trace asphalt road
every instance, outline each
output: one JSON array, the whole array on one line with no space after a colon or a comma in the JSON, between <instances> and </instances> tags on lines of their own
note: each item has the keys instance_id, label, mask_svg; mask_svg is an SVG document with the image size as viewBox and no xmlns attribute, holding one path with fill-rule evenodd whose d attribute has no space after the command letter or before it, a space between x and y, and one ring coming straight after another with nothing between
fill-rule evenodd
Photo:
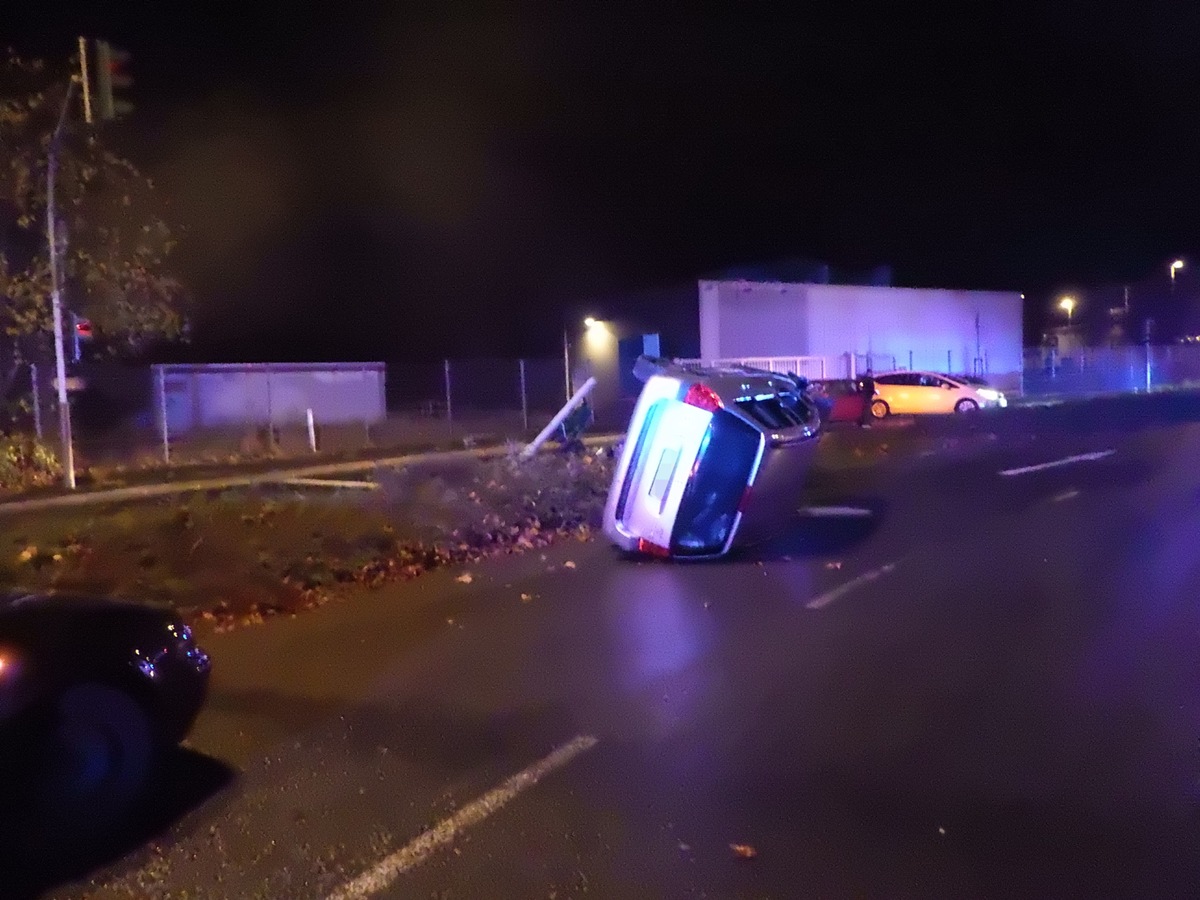
<instances>
[{"instance_id":1,"label":"asphalt road","mask_svg":"<svg viewBox=\"0 0 1200 900\"><path fill-rule=\"evenodd\" d=\"M1200 897L1200 400L1184 396L1020 411L980 420L969 448L821 479L804 503L854 507L869 515L803 516L772 546L719 563L679 565L621 559L602 543L574 543L465 570L437 573L353 602L207 640L217 664L213 698L164 793L159 835L115 860L79 858L26 879L60 897L770 897Z\"/></svg>"}]
</instances>

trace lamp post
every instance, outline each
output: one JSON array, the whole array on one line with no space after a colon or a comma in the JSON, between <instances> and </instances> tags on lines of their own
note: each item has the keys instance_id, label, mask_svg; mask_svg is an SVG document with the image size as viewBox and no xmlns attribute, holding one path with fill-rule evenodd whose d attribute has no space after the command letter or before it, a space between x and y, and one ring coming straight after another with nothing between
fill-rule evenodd
<instances>
[{"instance_id":1,"label":"lamp post","mask_svg":"<svg viewBox=\"0 0 1200 900\"><path fill-rule=\"evenodd\" d=\"M1058 307L1067 313L1068 325L1070 325L1072 321L1073 311L1076 307L1077 303L1073 297L1069 296L1064 296L1059 302Z\"/></svg>"},{"instance_id":2,"label":"lamp post","mask_svg":"<svg viewBox=\"0 0 1200 900\"><path fill-rule=\"evenodd\" d=\"M1185 266L1184 261L1180 259L1176 259L1169 265L1169 271L1171 282L1171 289L1174 293L1177 272Z\"/></svg>"}]
</instances>

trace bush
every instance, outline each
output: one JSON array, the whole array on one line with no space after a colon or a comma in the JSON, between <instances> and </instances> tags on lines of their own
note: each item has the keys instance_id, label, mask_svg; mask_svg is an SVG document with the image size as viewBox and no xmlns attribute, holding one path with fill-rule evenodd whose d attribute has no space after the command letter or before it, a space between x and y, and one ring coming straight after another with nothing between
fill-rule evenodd
<instances>
[{"instance_id":1,"label":"bush","mask_svg":"<svg viewBox=\"0 0 1200 900\"><path fill-rule=\"evenodd\" d=\"M54 483L61 476L62 470L55 454L44 444L32 437L23 435L0 435L0 492L19 491Z\"/></svg>"}]
</instances>

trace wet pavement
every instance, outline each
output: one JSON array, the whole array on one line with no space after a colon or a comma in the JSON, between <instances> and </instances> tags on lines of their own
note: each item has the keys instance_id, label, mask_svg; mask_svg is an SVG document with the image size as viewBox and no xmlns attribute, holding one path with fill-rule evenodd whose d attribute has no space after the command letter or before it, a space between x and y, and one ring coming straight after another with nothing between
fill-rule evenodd
<instances>
[{"instance_id":1,"label":"wet pavement","mask_svg":"<svg viewBox=\"0 0 1200 900\"><path fill-rule=\"evenodd\" d=\"M1200 403L1185 397L1009 412L973 425L987 432L970 450L824 477L798 505L868 510L869 514L805 515L772 545L721 562L684 565L623 559L602 543L572 543L506 560L427 577L299 617L208 639L216 663L213 696L188 750L206 772L169 788L171 814L148 824L137 849L111 847L108 858L41 872L1 896L44 890L57 897L820 897L1198 896L1200 883Z\"/></svg>"}]
</instances>

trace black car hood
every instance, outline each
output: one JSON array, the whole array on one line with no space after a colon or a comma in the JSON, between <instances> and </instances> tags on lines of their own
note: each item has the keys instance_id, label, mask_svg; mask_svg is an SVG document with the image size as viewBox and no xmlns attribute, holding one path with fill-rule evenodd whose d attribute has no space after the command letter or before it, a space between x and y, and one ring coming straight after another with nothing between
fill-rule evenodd
<instances>
[{"instance_id":1,"label":"black car hood","mask_svg":"<svg viewBox=\"0 0 1200 900\"><path fill-rule=\"evenodd\" d=\"M151 605L135 601L84 594L49 592L9 591L0 592L0 622L17 618L40 618L44 616L67 618L110 618L128 621L169 622L175 617L169 607Z\"/></svg>"}]
</instances>

